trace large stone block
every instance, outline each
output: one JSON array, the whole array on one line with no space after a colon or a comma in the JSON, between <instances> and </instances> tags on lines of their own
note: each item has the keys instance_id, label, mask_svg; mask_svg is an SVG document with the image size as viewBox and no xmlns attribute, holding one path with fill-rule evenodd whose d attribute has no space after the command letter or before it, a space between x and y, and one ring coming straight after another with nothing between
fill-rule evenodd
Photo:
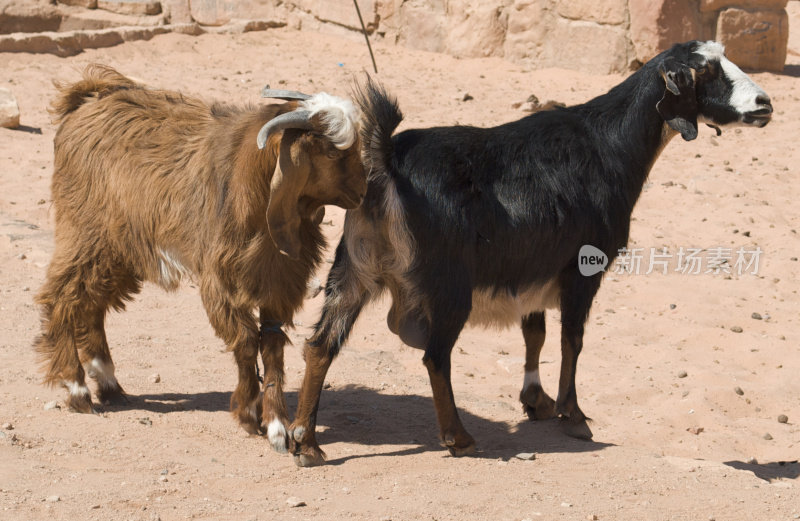
<instances>
[{"instance_id":1,"label":"large stone block","mask_svg":"<svg viewBox=\"0 0 800 521\"><path fill-rule=\"evenodd\" d=\"M699 9L703 12L717 11L723 9L731 7L765 9L773 9L778 10L786 7L788 0L700 0Z\"/></svg>"},{"instance_id":2,"label":"large stone block","mask_svg":"<svg viewBox=\"0 0 800 521\"><path fill-rule=\"evenodd\" d=\"M686 41L692 39L708 39L713 35L706 35L703 28L700 14L692 4L684 0L629 0L630 24L630 37L633 43L636 58L640 63L645 63L662 51L670 47L675 43Z\"/></svg>"},{"instance_id":3,"label":"large stone block","mask_svg":"<svg viewBox=\"0 0 800 521\"><path fill-rule=\"evenodd\" d=\"M627 0L558 0L557 5L557 13L563 17L574 20L591 21L602 24L617 25L623 24L627 18Z\"/></svg>"},{"instance_id":4,"label":"large stone block","mask_svg":"<svg viewBox=\"0 0 800 521\"><path fill-rule=\"evenodd\" d=\"M446 45L446 18L444 4L439 2L430 3L417 0L412 0L399 6L399 13L394 17L397 29L397 43L411 48L435 52L444 52Z\"/></svg>"},{"instance_id":5,"label":"large stone block","mask_svg":"<svg viewBox=\"0 0 800 521\"><path fill-rule=\"evenodd\" d=\"M193 20L191 14L190 0L162 0L161 2L163 10L170 23L174 24L179 23L191 23Z\"/></svg>"},{"instance_id":6,"label":"large stone block","mask_svg":"<svg viewBox=\"0 0 800 521\"><path fill-rule=\"evenodd\" d=\"M11 128L17 128L20 123L20 114L17 102L11 91L4 88L0 88L0 127Z\"/></svg>"},{"instance_id":7,"label":"large stone block","mask_svg":"<svg viewBox=\"0 0 800 521\"><path fill-rule=\"evenodd\" d=\"M591 22L568 22L560 19L548 36L543 48L544 54L541 58L549 66L557 67L576 68L599 74L605 74L629 70L629 43L627 32L621 27L599 25Z\"/></svg>"},{"instance_id":8,"label":"large stone block","mask_svg":"<svg viewBox=\"0 0 800 521\"><path fill-rule=\"evenodd\" d=\"M539 59L543 52L543 47L549 37L549 32L556 24L554 13L546 7L550 4L548 0L515 0L507 10L507 26L506 39L504 45L505 57L510 60L531 63Z\"/></svg>"},{"instance_id":9,"label":"large stone block","mask_svg":"<svg viewBox=\"0 0 800 521\"><path fill-rule=\"evenodd\" d=\"M91 9L95 9L97 6L97 0L58 0L59 4L82 7Z\"/></svg>"},{"instance_id":10,"label":"large stone block","mask_svg":"<svg viewBox=\"0 0 800 521\"><path fill-rule=\"evenodd\" d=\"M305 11L309 12L316 18L323 22L333 23L339 25L355 30L361 30L361 26L352 0L292 0L290 3ZM375 0L358 0L358 5L365 24L370 31L377 26L378 20L376 14L376 4Z\"/></svg>"},{"instance_id":11,"label":"large stone block","mask_svg":"<svg viewBox=\"0 0 800 521\"><path fill-rule=\"evenodd\" d=\"M225 0L191 0L190 3L192 18L201 25L216 26L220 26L230 21L232 17L230 9Z\"/></svg>"},{"instance_id":12,"label":"large stone block","mask_svg":"<svg viewBox=\"0 0 800 521\"><path fill-rule=\"evenodd\" d=\"M161 13L161 2L152 0L97 0L97 7L102 9L121 14L136 15L153 15Z\"/></svg>"},{"instance_id":13,"label":"large stone block","mask_svg":"<svg viewBox=\"0 0 800 521\"><path fill-rule=\"evenodd\" d=\"M775 71L783 70L786 58L789 32L789 23L788 16L785 10L775 11L748 11L743 9L732 8L724 10L720 13L717 25L717 39L725 45L727 57L742 68Z\"/></svg>"},{"instance_id":14,"label":"large stone block","mask_svg":"<svg viewBox=\"0 0 800 521\"><path fill-rule=\"evenodd\" d=\"M503 47L506 30L506 14L499 3L476 0L453 0L448 4L447 15L447 24L448 30L446 42L446 53L461 57L476 57L503 56Z\"/></svg>"}]
</instances>

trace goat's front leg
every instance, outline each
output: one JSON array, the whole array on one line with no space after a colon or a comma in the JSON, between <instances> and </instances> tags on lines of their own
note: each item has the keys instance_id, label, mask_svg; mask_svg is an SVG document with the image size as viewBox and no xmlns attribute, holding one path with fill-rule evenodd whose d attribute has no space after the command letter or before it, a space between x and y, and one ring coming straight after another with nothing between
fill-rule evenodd
<instances>
[{"instance_id":1,"label":"goat's front leg","mask_svg":"<svg viewBox=\"0 0 800 521\"><path fill-rule=\"evenodd\" d=\"M539 361L546 334L544 312L535 312L523 318L522 323L522 330L526 348L525 373L523 387L519 397L525 412L531 420L544 420L556 417L555 402L542 388L539 370Z\"/></svg>"},{"instance_id":2,"label":"goat's front leg","mask_svg":"<svg viewBox=\"0 0 800 521\"><path fill-rule=\"evenodd\" d=\"M426 355L423 361L428 371L431 384L434 404L440 429L440 440L453 456L462 456L471 454L475 452L475 442L473 437L466 431L461 422L455 405L450 372L450 352L442 361L436 361Z\"/></svg>"},{"instance_id":3,"label":"goat's front leg","mask_svg":"<svg viewBox=\"0 0 800 521\"><path fill-rule=\"evenodd\" d=\"M303 467L321 465L325 460L325 454L319 447L315 435L317 413L323 384L331 363L348 337L352 328L364 305L372 297L365 280L360 279L361 272L352 267L352 260L343 240L337 248L334 263L329 274L325 290L325 302L313 336L304 345L304 356L306 367L302 387L299 394L296 416L289 430L289 446L297 465Z\"/></svg>"},{"instance_id":4,"label":"goat's front leg","mask_svg":"<svg viewBox=\"0 0 800 521\"><path fill-rule=\"evenodd\" d=\"M588 425L589 420L578 406L575 380L578 358L583 346L584 324L588 316L594 295L599 287L600 278L598 276L588 277L575 273L571 278L564 277L566 282L562 288L561 306L562 322L561 338L562 356L558 397L556 403L556 411L561 416L563 429L570 436L583 439L591 439L593 435Z\"/></svg>"},{"instance_id":5,"label":"goat's front leg","mask_svg":"<svg viewBox=\"0 0 800 521\"><path fill-rule=\"evenodd\" d=\"M260 388L256 370L257 359L260 345L258 326L250 309L234 307L225 297L226 293L220 291L215 281L201 281L201 295L209 320L216 333L226 344L229 350L233 352L238 371L238 384L231 398L230 404L233 415L249 434L261 434L261 420L262 404L260 398Z\"/></svg>"},{"instance_id":6,"label":"goat's front leg","mask_svg":"<svg viewBox=\"0 0 800 521\"><path fill-rule=\"evenodd\" d=\"M321 465L325 463L325 454L320 448L316 440L315 433L318 408L325 377L333 359L325 346L314 345L310 341L305 343L304 354L306 369L301 389L298 399L297 413L289 431L290 438L289 443L297 466L306 467Z\"/></svg>"},{"instance_id":7,"label":"goat's front leg","mask_svg":"<svg viewBox=\"0 0 800 521\"><path fill-rule=\"evenodd\" d=\"M284 372L284 346L289 341L281 327L281 322L269 319L269 312L262 308L260 312L261 330L260 328L261 352L262 359L264 366L264 389L262 419L262 429L266 430L268 439L271 445L277 452L286 453L288 448L288 412L283 388Z\"/></svg>"}]
</instances>

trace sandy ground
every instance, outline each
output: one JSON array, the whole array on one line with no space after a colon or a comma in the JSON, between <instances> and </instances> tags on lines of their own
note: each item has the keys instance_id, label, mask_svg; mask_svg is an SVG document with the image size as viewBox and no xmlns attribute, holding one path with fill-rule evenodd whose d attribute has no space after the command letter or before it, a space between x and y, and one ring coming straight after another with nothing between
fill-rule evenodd
<instances>
[{"instance_id":1,"label":"sandy ground","mask_svg":"<svg viewBox=\"0 0 800 521\"><path fill-rule=\"evenodd\" d=\"M42 281L52 248L53 217L49 193L54 130L45 108L53 96L52 79L75 80L85 63L103 62L150 84L232 102L257 102L262 84L346 94L354 75L370 64L362 41L282 30L237 35L165 36L63 59L47 55L0 54L0 79L20 100L23 129L0 129L0 422L0 436L0 519L183 520L363 519L368 520L784 520L800 518L800 322L799 151L800 42L794 36L785 73L752 75L773 98L776 119L764 129L728 130L719 139L705 126L696 142L672 141L656 164L633 216L631 246L645 248L761 248L758 274L608 274L592 310L578 373L578 390L583 410L593 418L594 442L566 439L555 422L528 423L516 398L522 383L523 342L519 331L464 330L454 352L454 391L465 425L481 447L476 457L455 459L439 446L429 384L419 351L404 346L385 328L386 301L365 310L346 348L331 369L319 417L318 438L330 458L327 467L298 470L290 457L272 452L264 438L248 437L227 413L235 382L234 362L208 324L195 287L188 284L171 295L149 284L125 313L109 315L107 330L120 381L133 399L128 407L105 407L99 415L81 415L43 406L64 399L63 390L43 388L31 344L40 324L32 299ZM498 59L466 60L378 45L379 78L399 99L407 118L401 128L447 124L492 125L523 116L513 105L534 94L541 100L581 103L619 82L623 76L596 76L561 70L532 71ZM322 305L318 295L297 316L287 359L288 399L293 408L303 368L299 349ZM559 363L558 315L550 312L542 367L544 386L555 396ZM343 211L329 208L326 229L333 245L340 235ZM514 458L521 452L536 452L533 462ZM289 507L292 495L306 506Z\"/></svg>"}]
</instances>

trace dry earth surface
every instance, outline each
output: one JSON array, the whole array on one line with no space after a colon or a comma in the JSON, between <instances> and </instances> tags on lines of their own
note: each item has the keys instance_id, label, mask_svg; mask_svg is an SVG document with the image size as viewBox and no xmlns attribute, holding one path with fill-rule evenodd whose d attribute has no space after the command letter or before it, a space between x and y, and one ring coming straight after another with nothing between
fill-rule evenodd
<instances>
[{"instance_id":1,"label":"dry earth surface","mask_svg":"<svg viewBox=\"0 0 800 521\"><path fill-rule=\"evenodd\" d=\"M704 126L697 141L673 140L657 162L634 213L630 245L643 248L717 247L761 249L758 274L607 274L590 316L577 378L582 407L593 418L594 442L577 441L562 435L556 422L528 423L517 399L522 382L523 342L519 331L464 330L454 352L454 388L464 423L481 447L476 457L452 458L439 446L430 389L420 352L402 345L385 327L386 301L367 308L330 373L319 417L319 440L328 455L328 466L299 470L290 457L272 452L264 438L247 436L230 417L227 407L236 376L233 360L207 322L196 288L188 283L171 295L149 284L125 313L109 315L107 330L120 381L132 398L128 407L104 407L98 415L80 415L44 405L64 398L62 390L43 387L31 343L40 325L32 297L42 282L53 245L53 216L49 188L54 130L46 109L53 96L52 79L74 80L88 62L106 63L147 83L210 98L256 103L263 84L346 94L352 81L369 63L363 41L281 29L237 35L167 35L61 59L50 55L0 54L0 81L18 96L24 127L0 133L0 425L0 520L177 520L369 519L376 520L786 520L800 518L800 296L800 219L797 139L800 134L800 36L793 36L785 73L752 75L773 96L775 120L764 129L727 130L720 138ZM578 103L604 92L623 78L557 70L528 70L499 59L467 60L379 45L376 50L381 80L398 98L407 117L401 128L461 123L488 126L523 116L513 105L535 94L539 99ZM300 349L322 304L318 295L298 314L287 353L288 400L293 407L304 367ZM550 313L542 369L545 388L555 395L560 357L557 313ZM333 245L341 233L343 211L329 208L325 228ZM523 452L537 453L534 461L516 459ZM800 13L791 3L792 23L800 23ZM306 506L290 507L289 497L300 498ZM323 280L332 255L318 274Z\"/></svg>"}]
</instances>

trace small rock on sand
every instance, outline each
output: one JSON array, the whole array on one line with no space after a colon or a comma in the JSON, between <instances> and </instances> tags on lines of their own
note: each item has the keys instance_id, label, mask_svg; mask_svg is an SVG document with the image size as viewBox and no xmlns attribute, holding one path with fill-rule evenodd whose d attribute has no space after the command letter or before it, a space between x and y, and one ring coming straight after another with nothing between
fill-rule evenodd
<instances>
[{"instance_id":1,"label":"small rock on sand","mask_svg":"<svg viewBox=\"0 0 800 521\"><path fill-rule=\"evenodd\" d=\"M286 502L290 507L294 508L299 507L306 506L306 503L300 499L296 497L292 496L287 499Z\"/></svg>"},{"instance_id":2,"label":"small rock on sand","mask_svg":"<svg viewBox=\"0 0 800 521\"><path fill-rule=\"evenodd\" d=\"M738 386L737 385L734 389L734 391L736 394L741 396L744 395L744 391Z\"/></svg>"},{"instance_id":3,"label":"small rock on sand","mask_svg":"<svg viewBox=\"0 0 800 521\"><path fill-rule=\"evenodd\" d=\"M788 423L788 418L786 415L782 414L780 415L779 415L777 419L779 423Z\"/></svg>"},{"instance_id":4,"label":"small rock on sand","mask_svg":"<svg viewBox=\"0 0 800 521\"><path fill-rule=\"evenodd\" d=\"M152 383L160 383L161 381L161 379L160 374L156 373L153 374L149 376L151 377L149 378Z\"/></svg>"},{"instance_id":5,"label":"small rock on sand","mask_svg":"<svg viewBox=\"0 0 800 521\"><path fill-rule=\"evenodd\" d=\"M57 401L51 401L46 403L43 405L44 410L50 410L59 409L61 408Z\"/></svg>"},{"instance_id":6,"label":"small rock on sand","mask_svg":"<svg viewBox=\"0 0 800 521\"><path fill-rule=\"evenodd\" d=\"M731 331L735 333L742 333L744 329L739 326L734 326L730 328Z\"/></svg>"},{"instance_id":7,"label":"small rock on sand","mask_svg":"<svg viewBox=\"0 0 800 521\"><path fill-rule=\"evenodd\" d=\"M536 454L534 453L530 453L525 452L521 453L518 453L515 457L518 459L528 461L535 460L536 458Z\"/></svg>"}]
</instances>

